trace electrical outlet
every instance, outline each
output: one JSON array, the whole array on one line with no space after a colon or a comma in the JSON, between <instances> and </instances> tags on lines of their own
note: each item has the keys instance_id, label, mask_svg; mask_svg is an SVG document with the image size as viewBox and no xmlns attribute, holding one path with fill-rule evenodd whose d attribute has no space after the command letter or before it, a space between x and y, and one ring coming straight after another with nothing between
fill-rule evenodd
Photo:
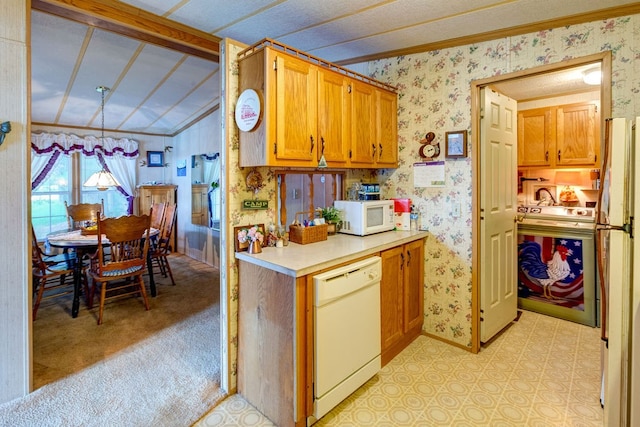
<instances>
[{"instance_id":1,"label":"electrical outlet","mask_svg":"<svg viewBox=\"0 0 640 427\"><path fill-rule=\"evenodd\" d=\"M461 215L461 207L460 202L454 201L452 202L451 203L451 208L452 216L455 218L459 218Z\"/></svg>"},{"instance_id":2,"label":"electrical outlet","mask_svg":"<svg viewBox=\"0 0 640 427\"><path fill-rule=\"evenodd\" d=\"M298 189L293 189L293 199L295 200L300 198L300 190Z\"/></svg>"}]
</instances>

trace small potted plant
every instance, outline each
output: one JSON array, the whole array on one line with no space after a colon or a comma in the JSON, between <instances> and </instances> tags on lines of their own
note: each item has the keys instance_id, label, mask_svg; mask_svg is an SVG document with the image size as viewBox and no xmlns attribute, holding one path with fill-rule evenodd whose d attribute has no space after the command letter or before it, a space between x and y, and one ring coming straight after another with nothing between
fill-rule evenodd
<instances>
[{"instance_id":1,"label":"small potted plant","mask_svg":"<svg viewBox=\"0 0 640 427\"><path fill-rule=\"evenodd\" d=\"M322 217L328 225L327 234L330 235L335 235L339 228L341 221L341 211L333 206L328 206L320 209Z\"/></svg>"}]
</instances>

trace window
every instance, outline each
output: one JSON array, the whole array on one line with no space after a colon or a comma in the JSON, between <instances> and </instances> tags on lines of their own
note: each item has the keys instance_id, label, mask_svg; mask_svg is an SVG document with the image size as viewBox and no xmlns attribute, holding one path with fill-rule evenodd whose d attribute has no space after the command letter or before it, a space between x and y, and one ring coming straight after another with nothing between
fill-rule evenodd
<instances>
[{"instance_id":1,"label":"window","mask_svg":"<svg viewBox=\"0 0 640 427\"><path fill-rule=\"evenodd\" d=\"M78 154L60 156L49 176L33 191L31 197L32 221L36 234L40 239L52 232L64 230L68 227L65 205L65 200L68 204L85 203L99 203L103 201L105 209L105 215L113 217L126 215L128 204L125 196L113 187L105 191L100 191L94 188L85 188L81 185L92 174L100 170L101 166L96 157L89 157Z\"/></svg>"}]
</instances>

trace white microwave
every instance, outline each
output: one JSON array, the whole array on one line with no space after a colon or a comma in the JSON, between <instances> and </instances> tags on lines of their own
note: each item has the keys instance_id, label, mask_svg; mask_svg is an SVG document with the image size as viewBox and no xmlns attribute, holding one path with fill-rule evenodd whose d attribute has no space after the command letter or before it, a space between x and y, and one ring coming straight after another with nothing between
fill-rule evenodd
<instances>
[{"instance_id":1,"label":"white microwave","mask_svg":"<svg viewBox=\"0 0 640 427\"><path fill-rule=\"evenodd\" d=\"M349 234L363 236L380 232L392 230L395 228L394 215L394 202L391 200L362 200L352 201L338 200L334 202L334 207L341 211L342 221L342 225L339 232Z\"/></svg>"}]
</instances>

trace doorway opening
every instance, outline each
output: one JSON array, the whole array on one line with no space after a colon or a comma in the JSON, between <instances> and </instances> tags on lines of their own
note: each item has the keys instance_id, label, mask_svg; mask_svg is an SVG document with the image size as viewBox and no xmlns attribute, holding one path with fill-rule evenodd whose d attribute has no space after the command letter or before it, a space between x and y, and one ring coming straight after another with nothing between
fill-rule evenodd
<instances>
[{"instance_id":1,"label":"doorway opening","mask_svg":"<svg viewBox=\"0 0 640 427\"><path fill-rule=\"evenodd\" d=\"M481 310L482 270L485 266L492 265L491 254L482 252L482 239L480 223L485 219L480 205L481 195L481 188L480 183L483 172L481 166L481 152L480 119L482 114L481 91L485 88L491 87L498 90L502 89L506 91L504 95L510 96L509 90L513 93L518 85L527 85L528 87L541 88L541 86L532 84L532 79L542 79L582 69L593 64L599 64L602 72L602 78L600 88L600 138L602 142L604 129L604 119L611 116L611 51L573 59L556 64L550 64L535 68L502 75L472 82L471 88L472 104L471 118L473 163L472 230L473 240L472 273L472 345L471 350L476 353L480 351L481 341ZM551 96L540 93L540 98ZM511 262L517 262L517 257L512 257ZM516 175L517 168L513 168ZM535 97L529 94L530 99ZM511 178L516 180L517 176Z\"/></svg>"}]
</instances>

